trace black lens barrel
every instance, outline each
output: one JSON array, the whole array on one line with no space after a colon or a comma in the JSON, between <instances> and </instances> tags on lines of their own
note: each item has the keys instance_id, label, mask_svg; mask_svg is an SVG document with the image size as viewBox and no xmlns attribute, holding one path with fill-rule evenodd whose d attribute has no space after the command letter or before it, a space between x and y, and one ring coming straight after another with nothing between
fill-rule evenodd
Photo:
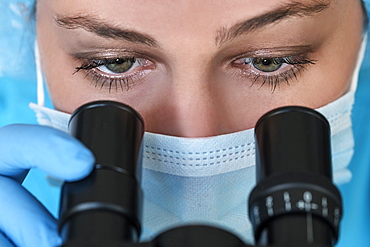
<instances>
[{"instance_id":1,"label":"black lens barrel","mask_svg":"<svg viewBox=\"0 0 370 247\"><path fill-rule=\"evenodd\" d=\"M299 246L299 244L316 244L313 246L333 246L338 239L339 223L342 213L342 205L340 193L332 182L331 152L330 141L330 129L328 121L318 112L309 108L292 106L280 108L271 111L266 114L257 122L255 130L256 148L256 172L257 184L249 197L249 215L254 229L256 242L261 245Z\"/></svg>"},{"instance_id":2,"label":"black lens barrel","mask_svg":"<svg viewBox=\"0 0 370 247\"><path fill-rule=\"evenodd\" d=\"M136 242L140 236L141 228L142 206L141 175L142 167L141 163L142 149L141 145L144 132L144 123L139 114L127 105L109 101L98 101L81 106L73 113L69 125L70 133L78 139L93 152L96 160L95 168L89 176L79 181L73 182L67 182L63 185L61 197L59 230L63 240L63 247L82 246L115 246L123 243Z\"/></svg>"}]
</instances>

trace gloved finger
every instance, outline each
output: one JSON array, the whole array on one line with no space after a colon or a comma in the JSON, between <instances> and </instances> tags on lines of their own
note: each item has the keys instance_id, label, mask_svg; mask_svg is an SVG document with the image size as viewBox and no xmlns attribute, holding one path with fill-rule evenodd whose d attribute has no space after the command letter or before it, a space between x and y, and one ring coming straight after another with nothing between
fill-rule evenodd
<instances>
[{"instance_id":1,"label":"gloved finger","mask_svg":"<svg viewBox=\"0 0 370 247\"><path fill-rule=\"evenodd\" d=\"M7 237L1 232L0 233L0 246L3 247L15 247Z\"/></svg>"},{"instance_id":2,"label":"gloved finger","mask_svg":"<svg viewBox=\"0 0 370 247\"><path fill-rule=\"evenodd\" d=\"M11 178L0 176L0 202L0 230L13 242L15 246L29 247L45 247L58 246L61 244L61 240L57 232L57 224L56 220L39 201L18 183Z\"/></svg>"},{"instance_id":3,"label":"gloved finger","mask_svg":"<svg viewBox=\"0 0 370 247\"><path fill-rule=\"evenodd\" d=\"M94 162L93 154L81 142L64 132L48 127L36 125L15 124L6 126L0 129L0 174L15 178L21 176L25 170L36 167L44 171L50 175L56 178L68 181L78 180L88 175L93 168Z\"/></svg>"}]
</instances>

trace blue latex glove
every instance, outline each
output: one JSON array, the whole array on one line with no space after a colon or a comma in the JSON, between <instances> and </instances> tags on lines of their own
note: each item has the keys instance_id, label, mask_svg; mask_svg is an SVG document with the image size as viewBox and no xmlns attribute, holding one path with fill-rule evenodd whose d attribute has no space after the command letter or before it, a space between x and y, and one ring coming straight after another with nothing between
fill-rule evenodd
<instances>
[{"instance_id":1,"label":"blue latex glove","mask_svg":"<svg viewBox=\"0 0 370 247\"><path fill-rule=\"evenodd\" d=\"M25 189L21 184L27 173L30 168L37 168L42 170L51 176L68 181L78 180L88 175L92 170L94 163L94 158L91 152L76 139L63 132L47 127L35 125L9 125L0 129L0 246L4 247L13 246L20 246L24 247L28 246L47 247L57 246L61 244L61 240L57 232L57 221L40 202Z\"/></svg>"}]
</instances>

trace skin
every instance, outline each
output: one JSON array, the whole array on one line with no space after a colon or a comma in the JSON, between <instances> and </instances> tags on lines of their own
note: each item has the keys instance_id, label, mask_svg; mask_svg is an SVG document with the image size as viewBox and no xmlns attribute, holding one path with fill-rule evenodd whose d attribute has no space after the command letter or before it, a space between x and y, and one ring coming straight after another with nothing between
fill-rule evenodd
<instances>
[{"instance_id":1,"label":"skin","mask_svg":"<svg viewBox=\"0 0 370 247\"><path fill-rule=\"evenodd\" d=\"M64 112L71 112L84 103L96 100L113 100L129 104L138 111L144 119L147 131L175 136L194 137L203 137L235 132L253 127L259 118L268 111L280 106L297 105L318 108L342 96L348 89L353 72L361 40L363 19L359 0L332 0L329 6L320 12L302 16L293 16L244 33L232 39L226 41L219 35L221 31L241 22L271 11L285 4L292 4L293 0L218 0L135 1L117 0L39 0L37 6L37 30L42 64L49 91L55 107ZM80 54L98 54L100 58L138 57L144 64L128 72L135 75L127 87L101 85L85 70L74 73L87 59L79 59ZM120 39L101 37L82 28L67 28L66 23L54 21L65 17L88 16L122 29L133 30L151 37L157 43L154 47ZM258 71L250 65L240 63L243 58L304 56L315 64L305 64L303 70L290 65L283 65L280 70L270 73ZM276 87L263 84L263 75L254 82L255 77L249 74L275 75L293 68L295 76L291 73L287 83L281 76ZM303 0L298 2L310 5L321 1Z\"/></svg>"}]
</instances>

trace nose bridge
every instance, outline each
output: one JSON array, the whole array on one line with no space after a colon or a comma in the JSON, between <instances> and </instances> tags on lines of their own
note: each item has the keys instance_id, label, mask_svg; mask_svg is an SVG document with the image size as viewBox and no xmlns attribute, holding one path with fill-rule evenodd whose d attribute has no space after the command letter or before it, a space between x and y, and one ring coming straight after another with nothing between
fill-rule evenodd
<instances>
[{"instance_id":1,"label":"nose bridge","mask_svg":"<svg viewBox=\"0 0 370 247\"><path fill-rule=\"evenodd\" d=\"M177 120L176 123L176 127L179 132L178 134L185 137L200 137L218 135L223 128L223 124L221 117L224 113L222 110L222 99L217 97L218 93L215 86L215 82L209 72L209 71L203 69L207 66L190 65L182 68L188 68L175 72L173 75L173 83L172 92L174 96L173 105L172 107L174 116Z\"/></svg>"}]
</instances>

